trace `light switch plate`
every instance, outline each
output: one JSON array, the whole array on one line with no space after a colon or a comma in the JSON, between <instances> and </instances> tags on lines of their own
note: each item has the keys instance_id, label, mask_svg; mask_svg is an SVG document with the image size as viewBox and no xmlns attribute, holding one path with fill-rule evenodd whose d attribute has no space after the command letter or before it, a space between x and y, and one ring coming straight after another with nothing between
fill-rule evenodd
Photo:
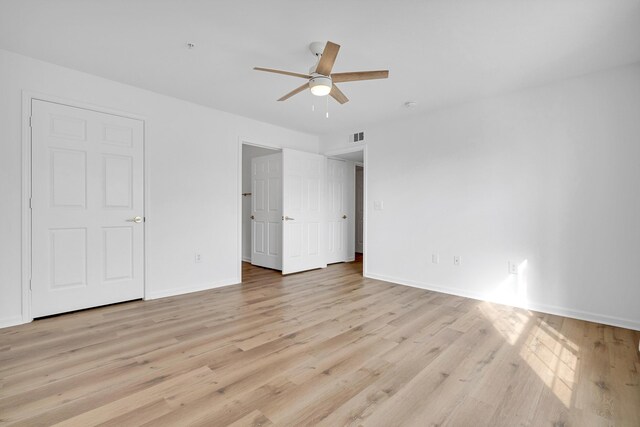
<instances>
[{"instance_id":1,"label":"light switch plate","mask_svg":"<svg viewBox=\"0 0 640 427\"><path fill-rule=\"evenodd\" d=\"M462 257L457 255L455 256L454 257L454 265L456 266L460 266L462 262Z\"/></svg>"},{"instance_id":2,"label":"light switch plate","mask_svg":"<svg viewBox=\"0 0 640 427\"><path fill-rule=\"evenodd\" d=\"M384 202L382 201L374 201L374 210L383 210L384 208Z\"/></svg>"}]
</instances>

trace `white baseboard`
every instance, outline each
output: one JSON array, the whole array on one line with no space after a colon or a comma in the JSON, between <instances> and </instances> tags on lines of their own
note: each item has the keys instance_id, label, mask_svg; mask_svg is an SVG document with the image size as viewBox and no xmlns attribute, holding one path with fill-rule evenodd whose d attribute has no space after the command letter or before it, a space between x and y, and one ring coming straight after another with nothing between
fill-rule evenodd
<instances>
[{"instance_id":1,"label":"white baseboard","mask_svg":"<svg viewBox=\"0 0 640 427\"><path fill-rule=\"evenodd\" d=\"M195 292L233 285L242 282L237 278L228 279L212 283L203 284L187 287L175 288L157 291L152 291L147 294L144 299L146 300L150 300L173 296ZM18 325L26 323L21 316L12 316L14 317L0 318L0 328L4 328Z\"/></svg>"},{"instance_id":2,"label":"white baseboard","mask_svg":"<svg viewBox=\"0 0 640 427\"><path fill-rule=\"evenodd\" d=\"M248 258L244 257L243 256L242 261L245 262L251 263L251 259L250 257Z\"/></svg>"},{"instance_id":3,"label":"white baseboard","mask_svg":"<svg viewBox=\"0 0 640 427\"><path fill-rule=\"evenodd\" d=\"M233 278L211 283L201 284L188 287L173 288L164 290L154 291L148 292L144 299L146 300L150 300L185 294L207 290L238 284L242 281L238 278Z\"/></svg>"},{"instance_id":4,"label":"white baseboard","mask_svg":"<svg viewBox=\"0 0 640 427\"><path fill-rule=\"evenodd\" d=\"M640 331L640 321L601 314L574 309L543 304L529 303L528 309L535 311L582 320L613 326L620 327L633 330Z\"/></svg>"},{"instance_id":5,"label":"white baseboard","mask_svg":"<svg viewBox=\"0 0 640 427\"><path fill-rule=\"evenodd\" d=\"M0 319L0 328L4 328L18 325L26 323L29 323L24 321L22 316L11 316L13 317L1 318Z\"/></svg>"},{"instance_id":6,"label":"white baseboard","mask_svg":"<svg viewBox=\"0 0 640 427\"><path fill-rule=\"evenodd\" d=\"M598 323L640 331L640 321L601 314L584 311L575 309L551 305L528 302L526 306L519 306L511 304L513 306L544 313ZM441 286L405 279L401 279L373 273L366 272L363 276L370 278L416 288L439 292L464 297L484 301L506 305L504 301L495 301L489 295L457 288Z\"/></svg>"}]
</instances>

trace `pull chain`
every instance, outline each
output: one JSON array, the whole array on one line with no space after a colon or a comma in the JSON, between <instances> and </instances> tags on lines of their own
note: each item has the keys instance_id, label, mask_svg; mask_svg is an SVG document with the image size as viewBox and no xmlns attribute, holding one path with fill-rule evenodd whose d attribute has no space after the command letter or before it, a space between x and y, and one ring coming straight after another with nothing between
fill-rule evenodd
<instances>
[{"instance_id":1,"label":"pull chain","mask_svg":"<svg viewBox=\"0 0 640 427\"><path fill-rule=\"evenodd\" d=\"M329 95L325 96L326 100L326 117L328 120L329 116L329 104L328 100L329 96L327 96Z\"/></svg>"}]
</instances>

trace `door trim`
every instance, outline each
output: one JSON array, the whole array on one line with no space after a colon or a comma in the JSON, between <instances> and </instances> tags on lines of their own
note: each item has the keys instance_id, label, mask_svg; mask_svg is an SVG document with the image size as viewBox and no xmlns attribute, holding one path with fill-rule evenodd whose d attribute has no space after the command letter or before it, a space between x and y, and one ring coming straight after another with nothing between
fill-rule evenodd
<instances>
[{"instance_id":1,"label":"door trim","mask_svg":"<svg viewBox=\"0 0 640 427\"><path fill-rule=\"evenodd\" d=\"M363 167L363 227L363 277L369 277L368 268L367 270L368 263L367 230L368 194L367 190L368 184L368 172L370 167L368 160L368 147L366 143L353 147L348 147L337 149L327 151L323 153L326 157L330 157L339 155L361 151L363 152L363 163L361 164L355 161L355 164Z\"/></svg>"},{"instance_id":2,"label":"door trim","mask_svg":"<svg viewBox=\"0 0 640 427\"><path fill-rule=\"evenodd\" d=\"M30 286L32 267L32 241L31 237L32 223L32 218L30 205L32 180L32 154L31 145L32 139L30 121L33 100L37 100L64 105L77 108L124 117L141 121L143 125L143 204L145 218L149 218L149 191L148 168L146 152L146 118L139 115L56 96L27 90L22 90L22 133L21 137L22 149L22 173L21 192L22 196L21 223L21 323L28 323L33 321L31 306L31 291ZM148 299L149 293L146 280L147 274L147 254L146 247L148 231L148 223L145 224L143 243L143 291L144 299Z\"/></svg>"},{"instance_id":3,"label":"door trim","mask_svg":"<svg viewBox=\"0 0 640 427\"><path fill-rule=\"evenodd\" d=\"M238 158L237 163L238 174L236 191L237 197L237 211L236 215L237 219L237 241L238 245L237 252L237 276L236 283L242 283L242 265L243 259L242 246L243 242L242 235L242 196L242 186L243 172L242 167L243 163L242 150L243 145L249 145L272 150L278 150L282 151L283 147L277 144L264 141L257 141L251 137L238 136L237 155Z\"/></svg>"}]
</instances>

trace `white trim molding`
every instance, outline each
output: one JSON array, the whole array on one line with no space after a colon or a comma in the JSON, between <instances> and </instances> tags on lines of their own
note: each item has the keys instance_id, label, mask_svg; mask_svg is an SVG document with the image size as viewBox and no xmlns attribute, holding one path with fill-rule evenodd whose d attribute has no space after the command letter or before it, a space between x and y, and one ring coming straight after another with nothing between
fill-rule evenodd
<instances>
[{"instance_id":1,"label":"white trim molding","mask_svg":"<svg viewBox=\"0 0 640 427\"><path fill-rule=\"evenodd\" d=\"M212 283L201 284L188 287L181 287L149 292L149 295L145 296L145 300L151 300L197 292L215 289L228 286L237 285L241 282L239 278L232 278L219 281Z\"/></svg>"},{"instance_id":2,"label":"white trim molding","mask_svg":"<svg viewBox=\"0 0 640 427\"><path fill-rule=\"evenodd\" d=\"M0 318L0 328L4 328L18 325L26 323L29 323L23 321L23 316L12 316L14 317Z\"/></svg>"}]
</instances>

